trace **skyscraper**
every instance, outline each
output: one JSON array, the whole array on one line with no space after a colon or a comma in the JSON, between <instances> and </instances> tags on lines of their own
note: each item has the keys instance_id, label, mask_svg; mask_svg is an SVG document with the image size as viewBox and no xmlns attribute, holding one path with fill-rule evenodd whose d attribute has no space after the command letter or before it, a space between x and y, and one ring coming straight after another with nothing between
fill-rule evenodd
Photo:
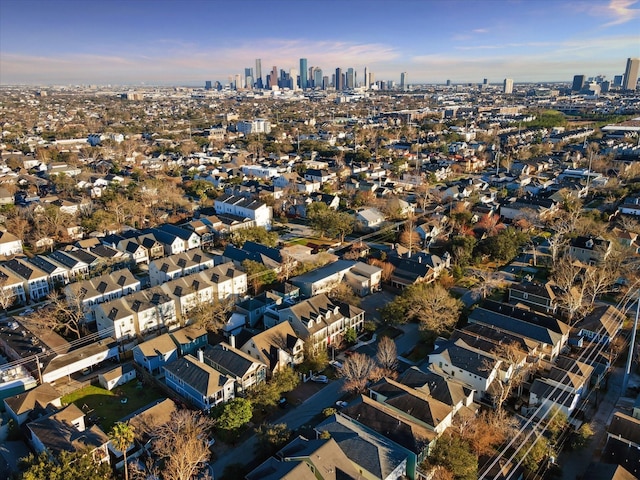
<instances>
[{"instance_id":1,"label":"skyscraper","mask_svg":"<svg viewBox=\"0 0 640 480\"><path fill-rule=\"evenodd\" d=\"M503 84L503 93L506 94L512 94L513 92L513 79L505 78Z\"/></svg>"},{"instance_id":2,"label":"skyscraper","mask_svg":"<svg viewBox=\"0 0 640 480\"><path fill-rule=\"evenodd\" d=\"M618 87L622 86L623 78L625 76L621 75L615 75L614 78L613 82L613 86Z\"/></svg>"},{"instance_id":3,"label":"skyscraper","mask_svg":"<svg viewBox=\"0 0 640 480\"><path fill-rule=\"evenodd\" d=\"M205 81L205 90L211 90L212 88L212 81L208 80L210 81Z\"/></svg>"},{"instance_id":4,"label":"skyscraper","mask_svg":"<svg viewBox=\"0 0 640 480\"><path fill-rule=\"evenodd\" d=\"M336 68L335 75L335 81L334 85L336 90L343 90L344 88L343 80L343 76L341 68Z\"/></svg>"},{"instance_id":5,"label":"skyscraper","mask_svg":"<svg viewBox=\"0 0 640 480\"><path fill-rule=\"evenodd\" d=\"M298 75L298 71L294 68L291 68L289 72L289 76L290 80L289 81L290 85L287 86L293 90L298 90L299 88L297 84Z\"/></svg>"},{"instance_id":6,"label":"skyscraper","mask_svg":"<svg viewBox=\"0 0 640 480\"><path fill-rule=\"evenodd\" d=\"M300 64L300 86L303 90L307 88L308 84L308 80L307 77L308 73L307 60L306 58L300 58L299 62Z\"/></svg>"},{"instance_id":7,"label":"skyscraper","mask_svg":"<svg viewBox=\"0 0 640 480\"><path fill-rule=\"evenodd\" d=\"M364 69L364 86L366 90L369 88L368 81L368 69L366 66Z\"/></svg>"},{"instance_id":8,"label":"skyscraper","mask_svg":"<svg viewBox=\"0 0 640 480\"><path fill-rule=\"evenodd\" d=\"M323 86L323 72L320 68L316 67L314 68L313 83L314 88L322 88Z\"/></svg>"},{"instance_id":9,"label":"skyscraper","mask_svg":"<svg viewBox=\"0 0 640 480\"><path fill-rule=\"evenodd\" d=\"M408 86L407 82L408 80L408 76L407 72L402 72L400 76L400 87L403 91L407 90L407 86Z\"/></svg>"},{"instance_id":10,"label":"skyscraper","mask_svg":"<svg viewBox=\"0 0 640 480\"><path fill-rule=\"evenodd\" d=\"M585 82L585 75L575 75L573 79L572 90L573 91L581 91L584 86Z\"/></svg>"},{"instance_id":11,"label":"skyscraper","mask_svg":"<svg viewBox=\"0 0 640 480\"><path fill-rule=\"evenodd\" d=\"M255 64L255 77L256 87L260 89L263 88L263 82L261 70L261 59L256 59Z\"/></svg>"},{"instance_id":12,"label":"skyscraper","mask_svg":"<svg viewBox=\"0 0 640 480\"><path fill-rule=\"evenodd\" d=\"M640 66L640 58L628 58L625 71L623 85L622 85L624 90L636 90L637 84Z\"/></svg>"}]
</instances>

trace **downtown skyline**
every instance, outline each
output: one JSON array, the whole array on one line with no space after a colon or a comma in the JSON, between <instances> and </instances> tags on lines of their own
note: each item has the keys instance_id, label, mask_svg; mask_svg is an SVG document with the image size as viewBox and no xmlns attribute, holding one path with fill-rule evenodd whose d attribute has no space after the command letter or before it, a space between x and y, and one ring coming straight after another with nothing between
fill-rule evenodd
<instances>
[{"instance_id":1,"label":"downtown skyline","mask_svg":"<svg viewBox=\"0 0 640 480\"><path fill-rule=\"evenodd\" d=\"M55 84L204 85L205 79L225 83L261 58L263 78L275 64L280 69L301 71L300 58L328 73L337 69L375 72L376 79L400 82L401 72L408 72L409 83L480 82L485 78L496 85L508 77L517 82L571 81L575 74L612 76L623 74L627 57L640 57L640 0L557 1L529 1L491 0L486 2L458 1L405 1L391 3L378 0L342 2L330 0L321 4L276 0L272 2L245 1L241 7L202 1L175 2L142 0L129 2L31 1L4 0L0 5L0 84Z\"/></svg>"}]
</instances>

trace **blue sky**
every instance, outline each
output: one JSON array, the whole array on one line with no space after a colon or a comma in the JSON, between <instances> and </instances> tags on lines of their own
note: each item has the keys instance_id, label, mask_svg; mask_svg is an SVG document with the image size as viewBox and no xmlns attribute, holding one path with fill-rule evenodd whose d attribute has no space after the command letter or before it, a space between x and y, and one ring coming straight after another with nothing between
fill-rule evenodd
<instances>
[{"instance_id":1,"label":"blue sky","mask_svg":"<svg viewBox=\"0 0 640 480\"><path fill-rule=\"evenodd\" d=\"M94 0L0 0L0 84L156 84L203 85L205 80L226 82L230 76L254 66L255 58L261 58L264 77L274 64L280 69L298 68L298 58L307 57L309 66L319 66L329 77L336 67L355 68L361 76L365 66L375 73L376 80L399 80L401 71L408 72L409 82L481 82L484 77L495 83L507 77L520 81L569 81L574 74L607 75L623 74L627 57L640 57L640 0L242 0L238 1Z\"/></svg>"}]
</instances>

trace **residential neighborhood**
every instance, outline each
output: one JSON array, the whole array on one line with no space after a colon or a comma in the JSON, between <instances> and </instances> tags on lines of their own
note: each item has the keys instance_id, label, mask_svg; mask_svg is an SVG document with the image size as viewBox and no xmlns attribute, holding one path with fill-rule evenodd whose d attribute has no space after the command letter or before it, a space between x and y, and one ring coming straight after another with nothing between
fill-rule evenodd
<instances>
[{"instance_id":1,"label":"residential neighborhood","mask_svg":"<svg viewBox=\"0 0 640 480\"><path fill-rule=\"evenodd\" d=\"M640 95L596 79L577 90L570 83L516 84L508 94L502 83L396 86L358 83L349 87L264 89L234 84L200 87L96 86L0 87L0 396L3 406L0 436L15 458L72 463L82 458L116 478L345 478L357 479L590 478L586 472L619 468L639 477L640 392L635 335L638 308L640 157ZM160 477L157 466L171 467L172 454L189 458L192 476ZM188 424L194 451L183 451L175 431ZM575 472L563 467L565 455L590 459ZM5 461L0 472L19 477L21 465Z\"/></svg>"}]
</instances>

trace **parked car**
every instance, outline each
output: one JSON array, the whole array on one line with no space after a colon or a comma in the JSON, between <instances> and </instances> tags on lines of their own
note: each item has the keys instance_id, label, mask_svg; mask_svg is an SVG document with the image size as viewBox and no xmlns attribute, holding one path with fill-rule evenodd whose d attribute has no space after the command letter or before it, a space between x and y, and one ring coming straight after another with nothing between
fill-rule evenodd
<instances>
[{"instance_id":1,"label":"parked car","mask_svg":"<svg viewBox=\"0 0 640 480\"><path fill-rule=\"evenodd\" d=\"M327 376L323 375L314 375L310 377L310 380L317 383L328 383L328 379Z\"/></svg>"},{"instance_id":2,"label":"parked car","mask_svg":"<svg viewBox=\"0 0 640 480\"><path fill-rule=\"evenodd\" d=\"M340 362L335 360L331 361L330 360L330 365L337 369L341 369L343 366L344 365Z\"/></svg>"},{"instance_id":3,"label":"parked car","mask_svg":"<svg viewBox=\"0 0 640 480\"><path fill-rule=\"evenodd\" d=\"M347 406L349 404L345 401L338 401L337 400L336 405L339 408L343 408Z\"/></svg>"},{"instance_id":4,"label":"parked car","mask_svg":"<svg viewBox=\"0 0 640 480\"><path fill-rule=\"evenodd\" d=\"M286 398L282 396L278 402L278 407L284 409L286 409L288 406L288 402Z\"/></svg>"}]
</instances>

